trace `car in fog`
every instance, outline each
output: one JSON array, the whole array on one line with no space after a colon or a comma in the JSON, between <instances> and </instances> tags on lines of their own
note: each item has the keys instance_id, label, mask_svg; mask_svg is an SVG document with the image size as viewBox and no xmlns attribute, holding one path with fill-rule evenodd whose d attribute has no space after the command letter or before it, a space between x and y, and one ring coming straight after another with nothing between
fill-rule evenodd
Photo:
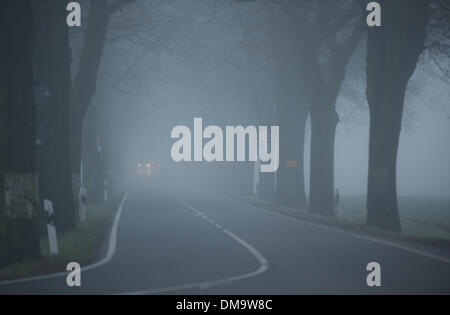
<instances>
[{"instance_id":1,"label":"car in fog","mask_svg":"<svg viewBox=\"0 0 450 315\"><path fill-rule=\"evenodd\" d=\"M136 168L136 174L139 176L150 176L154 177L158 175L160 170L161 165L160 162L144 161L142 161L137 163Z\"/></svg>"}]
</instances>

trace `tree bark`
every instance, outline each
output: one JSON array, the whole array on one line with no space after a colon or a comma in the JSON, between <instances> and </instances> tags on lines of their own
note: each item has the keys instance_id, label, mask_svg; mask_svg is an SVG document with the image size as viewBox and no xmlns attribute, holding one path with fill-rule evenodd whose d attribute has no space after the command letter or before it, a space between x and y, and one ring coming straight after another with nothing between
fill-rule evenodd
<instances>
[{"instance_id":1,"label":"tree bark","mask_svg":"<svg viewBox=\"0 0 450 315\"><path fill-rule=\"evenodd\" d=\"M304 142L306 122L309 109L306 101L304 101L305 95L301 88L300 78L299 74L301 71L300 63L290 55L282 54L278 56L279 61L278 80L278 103L277 110L278 122L280 126L280 160L279 168L276 174L277 178L276 182L275 201L278 205L301 206L306 206L306 199L304 183L304 167L303 163L304 157Z\"/></svg>"},{"instance_id":2,"label":"tree bark","mask_svg":"<svg viewBox=\"0 0 450 315\"><path fill-rule=\"evenodd\" d=\"M82 139L82 132L84 119L92 98L96 90L96 84L101 63L101 59L106 38L107 30L111 15L125 6L136 0L117 0L113 2L105 0L90 1L89 19L78 69L72 89L70 105L70 142L72 182L74 196L76 201L80 184L81 175Z\"/></svg>"},{"instance_id":3,"label":"tree bark","mask_svg":"<svg viewBox=\"0 0 450 315\"><path fill-rule=\"evenodd\" d=\"M297 165L295 183L295 187L294 204L301 208L307 206L307 202L305 184L304 158L305 138L305 133L306 125L308 114L308 110L303 110L298 122L297 141L297 150L296 154L297 158Z\"/></svg>"},{"instance_id":4,"label":"tree bark","mask_svg":"<svg viewBox=\"0 0 450 315\"><path fill-rule=\"evenodd\" d=\"M6 237L6 215L4 203L4 181L5 165L5 161L4 154L0 154L0 266L5 265L5 260L2 256L6 251L7 240ZM6 106L5 93L3 85L0 85L0 149L2 153L6 147L6 128L5 130L6 122ZM4 84L1 81L0 84Z\"/></svg>"},{"instance_id":5,"label":"tree bark","mask_svg":"<svg viewBox=\"0 0 450 315\"><path fill-rule=\"evenodd\" d=\"M49 95L39 106L40 118L38 129L41 130L40 140L44 143L38 153L39 169L40 204L42 205L44 198L53 202L55 214L55 222L58 232L63 232L76 228L77 215L72 196L72 191L69 140L69 108L71 53L69 45L68 28L65 21L67 13L65 3L59 2L55 4L45 0L39 0L32 3L35 15L36 39L39 44L35 50L34 59L34 77L41 90L46 90ZM45 226L45 219L40 224ZM45 214L41 213L44 219Z\"/></svg>"},{"instance_id":6,"label":"tree bark","mask_svg":"<svg viewBox=\"0 0 450 315\"><path fill-rule=\"evenodd\" d=\"M311 146L310 157L310 194L309 211L328 216L335 216L334 207L334 150L335 132L338 121L337 114L333 108L321 108L321 106L313 105L311 111Z\"/></svg>"},{"instance_id":7,"label":"tree bark","mask_svg":"<svg viewBox=\"0 0 450 315\"><path fill-rule=\"evenodd\" d=\"M418 59L424 48L426 33L430 10L428 1L424 0L411 1L401 0L394 1L382 1L383 13L383 28L370 28L368 38L367 67L367 96L370 112L369 168L368 177L367 208L367 225L395 232L401 232L397 199L396 182L396 165L405 95L409 79L415 71Z\"/></svg>"},{"instance_id":8,"label":"tree bark","mask_svg":"<svg viewBox=\"0 0 450 315\"><path fill-rule=\"evenodd\" d=\"M311 40L311 44L303 49L302 64L302 79L305 91L311 106L311 140L310 163L310 190L309 211L329 216L335 216L334 205L334 148L336 127L339 119L335 106L340 90L346 74L346 69L351 57L363 37L363 28L355 26L348 38L342 44L338 44L333 33L324 40L332 52L332 56L329 61L325 76L320 65L320 40Z\"/></svg>"},{"instance_id":9,"label":"tree bark","mask_svg":"<svg viewBox=\"0 0 450 315\"><path fill-rule=\"evenodd\" d=\"M96 84L102 56L110 14L108 6L108 1L104 0L90 1L89 19L82 51L78 70L72 90L70 105L70 144L71 160L72 180L75 199L80 185L80 175L82 136L82 128L85 115L96 89Z\"/></svg>"},{"instance_id":10,"label":"tree bark","mask_svg":"<svg viewBox=\"0 0 450 315\"><path fill-rule=\"evenodd\" d=\"M368 184L367 207L368 211L367 222L369 226L381 228L391 231L400 232L401 229L398 210L396 186L396 163L400 133L401 117L398 112L390 111L396 117L387 118L383 115L379 115L376 110L371 110L371 118L369 144L369 161ZM398 104L389 103L395 108L399 108Z\"/></svg>"},{"instance_id":11,"label":"tree bark","mask_svg":"<svg viewBox=\"0 0 450 315\"><path fill-rule=\"evenodd\" d=\"M0 53L0 85L3 94L0 111L3 120L1 125L2 143L1 151L4 156L3 163L2 183L4 194L0 212L2 221L0 230L2 242L0 244L0 265L31 258L40 257L38 214L37 206L38 180L36 169L36 110L33 96L32 79L32 55L34 47L34 34L33 19L29 1L3 0L0 5L0 42L2 46Z\"/></svg>"},{"instance_id":12,"label":"tree bark","mask_svg":"<svg viewBox=\"0 0 450 315\"><path fill-rule=\"evenodd\" d=\"M306 198L304 182L304 141L307 116L307 111L297 104L293 104L295 108L293 114L292 110L280 115L279 121L280 127L280 164L277 172L276 191L276 195L275 200L277 204L295 206L306 206Z\"/></svg>"},{"instance_id":13,"label":"tree bark","mask_svg":"<svg viewBox=\"0 0 450 315\"><path fill-rule=\"evenodd\" d=\"M333 82L330 79L327 85L321 76L321 72L318 62L319 52L313 49L305 54L303 70L304 80L303 78L304 87L311 105L310 113L311 123L310 175L309 211L320 214L331 216L335 216L334 207L334 144L336 127L339 120L335 108L335 103L340 86L344 78L346 64L340 64L340 77ZM336 63L340 61L333 61ZM337 86L330 86L334 84Z\"/></svg>"}]
</instances>

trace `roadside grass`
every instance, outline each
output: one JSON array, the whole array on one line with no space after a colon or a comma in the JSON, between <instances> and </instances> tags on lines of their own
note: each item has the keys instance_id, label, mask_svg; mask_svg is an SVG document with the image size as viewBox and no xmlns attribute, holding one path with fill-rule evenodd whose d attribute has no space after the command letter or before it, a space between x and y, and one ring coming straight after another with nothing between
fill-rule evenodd
<instances>
[{"instance_id":1,"label":"roadside grass","mask_svg":"<svg viewBox=\"0 0 450 315\"><path fill-rule=\"evenodd\" d=\"M50 256L49 251L48 238L43 236L40 241L41 255L41 259L32 260L16 263L0 268L0 281L48 274L58 272L66 271L66 267L69 262L77 262L82 266L89 264L95 261L104 243L105 238L108 234L116 209L117 201L100 204L91 204L87 206L87 219L78 225L76 230L58 235L59 256Z\"/></svg>"},{"instance_id":2,"label":"roadside grass","mask_svg":"<svg viewBox=\"0 0 450 315\"><path fill-rule=\"evenodd\" d=\"M269 210L279 212L294 217L318 223L330 225L360 232L367 232L373 234L380 234L390 237L401 238L408 241L419 242L425 245L433 245L450 249L450 197L435 197L403 196L398 197L400 217L402 229L401 235L368 228L366 225L366 197L363 195L353 196L345 195L341 196L341 204L338 216L337 218L330 218L310 213L305 208L301 209L276 205L271 202L259 200L252 196L243 196L231 195L230 197L239 199L246 202L260 206Z\"/></svg>"},{"instance_id":3,"label":"roadside grass","mask_svg":"<svg viewBox=\"0 0 450 315\"><path fill-rule=\"evenodd\" d=\"M431 197L409 196L398 196L400 218L402 227L402 233L405 238L413 239L434 243L450 244L450 197ZM356 224L365 224L366 217L365 196L341 196L342 203L339 218L340 221Z\"/></svg>"}]
</instances>

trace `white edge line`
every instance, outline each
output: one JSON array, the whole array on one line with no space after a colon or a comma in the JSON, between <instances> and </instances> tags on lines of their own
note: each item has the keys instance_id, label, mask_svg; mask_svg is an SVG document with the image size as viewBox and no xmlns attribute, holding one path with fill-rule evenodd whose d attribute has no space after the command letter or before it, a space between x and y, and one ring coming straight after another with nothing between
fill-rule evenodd
<instances>
[{"instance_id":1,"label":"white edge line","mask_svg":"<svg viewBox=\"0 0 450 315\"><path fill-rule=\"evenodd\" d=\"M269 264L266 258L256 249L248 243L227 229L221 228L220 230L222 231L237 242L251 253L255 258L259 264L259 267L255 270L251 272L230 277L215 280L192 283L153 289L122 293L119 294L124 295L141 295L161 293L174 291L178 291L195 288L200 289L210 288L216 286L222 285L241 280L253 277L263 273L269 268ZM168 193L174 199L189 209L193 210L194 208L184 202L172 194Z\"/></svg>"},{"instance_id":2,"label":"white edge line","mask_svg":"<svg viewBox=\"0 0 450 315\"><path fill-rule=\"evenodd\" d=\"M116 246L117 235L118 227L120 219L124 204L128 196L129 190L127 190L118 208L110 234L108 248L106 255L99 261L81 268L81 271L85 271L93 269L104 265L110 261L113 257L115 252ZM67 271L63 272L53 273L51 274L24 278L11 280L0 281L0 286L15 284L34 281L48 279L67 275Z\"/></svg>"},{"instance_id":3,"label":"white edge line","mask_svg":"<svg viewBox=\"0 0 450 315\"><path fill-rule=\"evenodd\" d=\"M327 226L323 224L311 222L306 220L303 220L299 218L295 218L272 210L269 210L261 206L254 205L243 201L237 200L231 197L226 197L232 200L240 202L255 208L260 209L298 223L304 223L308 225L321 228L330 231L343 235L359 239L381 244L389 246L432 259L442 262L450 264L450 258L445 257L408 246L393 242L373 237L363 235L349 231L345 231L341 229Z\"/></svg>"}]
</instances>

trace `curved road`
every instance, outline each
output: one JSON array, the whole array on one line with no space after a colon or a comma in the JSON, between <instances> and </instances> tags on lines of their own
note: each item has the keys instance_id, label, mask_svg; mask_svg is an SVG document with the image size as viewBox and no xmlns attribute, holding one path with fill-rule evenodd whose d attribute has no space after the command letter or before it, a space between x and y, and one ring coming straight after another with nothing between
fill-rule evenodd
<instances>
[{"instance_id":1,"label":"curved road","mask_svg":"<svg viewBox=\"0 0 450 315\"><path fill-rule=\"evenodd\" d=\"M250 205L221 196L190 193L171 194L159 189L140 186L132 189L125 201L118 225L114 256L106 263L81 273L82 287L66 287L65 275L38 280L7 284L0 284L0 294L156 294L160 293L179 294L298 294L331 293L347 294L384 293L450 293L450 263L406 249L343 232L297 220ZM381 265L381 287L371 288L366 285L366 265L373 260Z\"/></svg>"}]
</instances>

